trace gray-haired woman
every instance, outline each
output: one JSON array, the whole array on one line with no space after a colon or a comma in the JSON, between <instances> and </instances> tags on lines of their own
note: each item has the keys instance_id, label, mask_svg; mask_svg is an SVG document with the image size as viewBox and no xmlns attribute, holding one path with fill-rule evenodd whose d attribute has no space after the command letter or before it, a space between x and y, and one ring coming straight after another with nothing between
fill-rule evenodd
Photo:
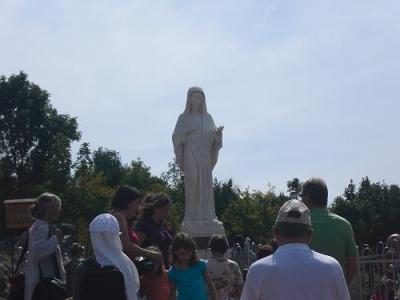
<instances>
[{"instance_id":1,"label":"gray-haired woman","mask_svg":"<svg viewBox=\"0 0 400 300\"><path fill-rule=\"evenodd\" d=\"M62 237L61 231L54 234L50 233L50 224L59 220L61 209L61 199L56 195L49 193L42 193L36 200L35 204L32 209L32 216L36 219L29 230L29 239L27 263L25 269L25 300L31 300L33 292L38 282L43 278L59 278L65 282L66 279L59 242Z\"/></svg>"}]
</instances>

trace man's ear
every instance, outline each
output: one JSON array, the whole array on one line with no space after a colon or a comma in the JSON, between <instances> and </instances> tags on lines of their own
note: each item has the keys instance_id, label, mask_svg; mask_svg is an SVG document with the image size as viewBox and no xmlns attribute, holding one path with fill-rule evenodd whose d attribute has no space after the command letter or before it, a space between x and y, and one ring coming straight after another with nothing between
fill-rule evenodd
<instances>
[{"instance_id":1,"label":"man's ear","mask_svg":"<svg viewBox=\"0 0 400 300\"><path fill-rule=\"evenodd\" d=\"M309 234L309 238L307 244L308 244L312 241L313 235L313 230L311 227Z\"/></svg>"},{"instance_id":2,"label":"man's ear","mask_svg":"<svg viewBox=\"0 0 400 300\"><path fill-rule=\"evenodd\" d=\"M303 194L303 196L301 198L301 202L303 202L308 208L309 206L309 201L308 196Z\"/></svg>"},{"instance_id":3,"label":"man's ear","mask_svg":"<svg viewBox=\"0 0 400 300\"><path fill-rule=\"evenodd\" d=\"M276 241L278 242L279 239L280 241L280 235L278 227L275 225L273 227L273 233Z\"/></svg>"}]
</instances>

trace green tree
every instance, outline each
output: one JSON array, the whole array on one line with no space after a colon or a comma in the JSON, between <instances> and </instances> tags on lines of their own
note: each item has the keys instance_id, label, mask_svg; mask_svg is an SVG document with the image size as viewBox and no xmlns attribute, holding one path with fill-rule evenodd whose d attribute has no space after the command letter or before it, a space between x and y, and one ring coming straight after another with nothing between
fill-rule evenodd
<instances>
[{"instance_id":1,"label":"green tree","mask_svg":"<svg viewBox=\"0 0 400 300\"><path fill-rule=\"evenodd\" d=\"M76 119L64 114L59 114L55 108L50 104L50 94L37 85L29 81L25 73L21 72L17 75L11 75L8 79L4 76L0 77L0 162L3 172L2 187L6 188L8 178L15 173L18 178L17 186L18 196L31 196L35 185L45 184L54 191L61 191L70 177L71 161L70 148L73 141L79 140L80 134L77 130L77 124Z\"/></svg>"},{"instance_id":2,"label":"green tree","mask_svg":"<svg viewBox=\"0 0 400 300\"><path fill-rule=\"evenodd\" d=\"M91 151L89 145L90 144L86 142L81 144L80 149L79 149L76 161L73 165L73 166L75 170L74 178L78 180L78 179L83 178L87 178L91 177L94 173L94 166Z\"/></svg>"},{"instance_id":3,"label":"green tree","mask_svg":"<svg viewBox=\"0 0 400 300\"><path fill-rule=\"evenodd\" d=\"M123 175L121 180L121 184L125 184L130 185L137 188L143 192L161 192L165 191L166 183L159 177L151 175L150 168L139 158L136 160L132 161L129 166L125 167Z\"/></svg>"},{"instance_id":4,"label":"green tree","mask_svg":"<svg viewBox=\"0 0 400 300\"><path fill-rule=\"evenodd\" d=\"M242 193L237 187L236 191L239 197L229 203L224 212L221 219L224 223L227 234L230 237L240 234L240 235L247 236L260 243L271 239L273 235L272 229L275 223L276 216L279 209L285 201L289 200L290 198L282 193L277 195L272 188L265 193L258 191L252 191L246 190Z\"/></svg>"},{"instance_id":5,"label":"green tree","mask_svg":"<svg viewBox=\"0 0 400 300\"><path fill-rule=\"evenodd\" d=\"M303 183L296 177L291 180L287 181L287 191L289 194L290 199L296 199L300 197L300 192L301 194Z\"/></svg>"},{"instance_id":6,"label":"green tree","mask_svg":"<svg viewBox=\"0 0 400 300\"><path fill-rule=\"evenodd\" d=\"M102 173L106 179L107 184L111 187L116 187L120 183L123 173L123 168L119 153L117 151L106 149L108 148L99 147L98 150L94 151L93 156L94 167L96 173Z\"/></svg>"},{"instance_id":7,"label":"green tree","mask_svg":"<svg viewBox=\"0 0 400 300\"><path fill-rule=\"evenodd\" d=\"M238 234L251 237L254 240L262 240L265 233L263 222L263 217L261 214L261 204L253 198L253 195L247 190L242 192L239 198L229 204L222 216L222 220L224 224L226 231L227 236L231 237Z\"/></svg>"},{"instance_id":8,"label":"green tree","mask_svg":"<svg viewBox=\"0 0 400 300\"><path fill-rule=\"evenodd\" d=\"M109 212L112 197L115 190L108 186L104 177L101 173L100 173L89 176L79 178L74 184L69 186L68 191L62 198L64 203L63 208L63 221L74 224L77 228L80 239L87 247L89 244L88 235L88 226L95 216L100 215L98 214Z\"/></svg>"},{"instance_id":9,"label":"green tree","mask_svg":"<svg viewBox=\"0 0 400 300\"><path fill-rule=\"evenodd\" d=\"M62 215L63 221L73 223L77 228L80 241L89 247L88 232L88 225L96 215L110 211L110 205L112 197L114 193L114 189L107 185L106 179L102 172L96 173L94 167L93 158L88 143L83 143L79 149L76 161L74 165L75 172L72 180L68 183L66 191L62 194L63 206L63 211Z\"/></svg>"},{"instance_id":10,"label":"green tree","mask_svg":"<svg viewBox=\"0 0 400 300\"><path fill-rule=\"evenodd\" d=\"M161 173L161 179L166 185L166 193L172 198L172 203L169 215L168 220L178 231L183 217L185 200L184 189L184 175L177 164L175 159L168 164L168 171Z\"/></svg>"},{"instance_id":11,"label":"green tree","mask_svg":"<svg viewBox=\"0 0 400 300\"><path fill-rule=\"evenodd\" d=\"M214 181L213 188L214 186L215 209L217 217L221 219L222 215L231 202L234 201L238 200L240 197L240 191L238 187L234 187L232 179L230 179L226 182L222 182L215 178Z\"/></svg>"},{"instance_id":12,"label":"green tree","mask_svg":"<svg viewBox=\"0 0 400 300\"><path fill-rule=\"evenodd\" d=\"M331 210L347 219L353 226L356 241L360 245L367 243L374 245L380 241L385 241L389 235L395 232L400 232L400 225L398 221L400 217L400 189L398 185L388 185L380 182L372 183L368 177L364 177L357 190L352 180L345 190L344 195L336 198L331 206Z\"/></svg>"}]
</instances>

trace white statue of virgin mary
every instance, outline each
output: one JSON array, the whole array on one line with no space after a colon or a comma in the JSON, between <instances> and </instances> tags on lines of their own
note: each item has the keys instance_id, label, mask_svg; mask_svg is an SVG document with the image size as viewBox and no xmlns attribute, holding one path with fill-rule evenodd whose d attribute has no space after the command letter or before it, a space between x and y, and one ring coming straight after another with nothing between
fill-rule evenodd
<instances>
[{"instance_id":1,"label":"white statue of virgin mary","mask_svg":"<svg viewBox=\"0 0 400 300\"><path fill-rule=\"evenodd\" d=\"M184 173L185 195L185 211L184 218L181 230L193 235L200 235L224 232L222 224L216 217L214 200L212 171L218 160L218 153L222 146L222 135L223 127L216 127L211 115L207 111L204 91L198 87L193 87L188 90L185 110L179 117L172 136L177 164ZM215 224L219 229L213 230L216 232L201 232L205 230L210 230L210 226L215 227ZM204 228L197 228L201 226Z\"/></svg>"}]
</instances>

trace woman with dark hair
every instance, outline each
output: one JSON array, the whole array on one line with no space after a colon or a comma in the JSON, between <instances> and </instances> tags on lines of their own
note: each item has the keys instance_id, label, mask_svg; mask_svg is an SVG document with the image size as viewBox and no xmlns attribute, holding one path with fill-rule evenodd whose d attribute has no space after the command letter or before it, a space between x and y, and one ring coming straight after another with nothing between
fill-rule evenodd
<instances>
[{"instance_id":1,"label":"woman with dark hair","mask_svg":"<svg viewBox=\"0 0 400 300\"><path fill-rule=\"evenodd\" d=\"M157 246L161 251L165 268L169 268L170 264L169 259L169 249L172 239L169 233L165 227L165 221L168 215L171 202L171 199L167 196L163 194L150 194L145 198L143 212L135 227L140 240L142 247Z\"/></svg>"},{"instance_id":2,"label":"woman with dark hair","mask_svg":"<svg viewBox=\"0 0 400 300\"><path fill-rule=\"evenodd\" d=\"M130 226L132 219L136 217L138 213L141 195L140 191L133 187L127 186L120 186L117 190L112 200L111 207L112 205L112 214L118 221L121 233L120 237L124 253L134 261L136 257L141 256L149 258L154 261L156 267L161 263L161 255L156 252L147 250L140 247L138 237L132 226Z\"/></svg>"},{"instance_id":3,"label":"woman with dark hair","mask_svg":"<svg viewBox=\"0 0 400 300\"><path fill-rule=\"evenodd\" d=\"M56 195L49 193L43 193L37 198L32 210L32 216L36 219L29 230L29 237L27 263L25 269L25 300L31 300L35 288L41 279L48 278L58 278L65 282L66 278L61 252L59 244L63 237L61 231L52 232L49 225L59 220L61 209L61 199Z\"/></svg>"}]
</instances>

